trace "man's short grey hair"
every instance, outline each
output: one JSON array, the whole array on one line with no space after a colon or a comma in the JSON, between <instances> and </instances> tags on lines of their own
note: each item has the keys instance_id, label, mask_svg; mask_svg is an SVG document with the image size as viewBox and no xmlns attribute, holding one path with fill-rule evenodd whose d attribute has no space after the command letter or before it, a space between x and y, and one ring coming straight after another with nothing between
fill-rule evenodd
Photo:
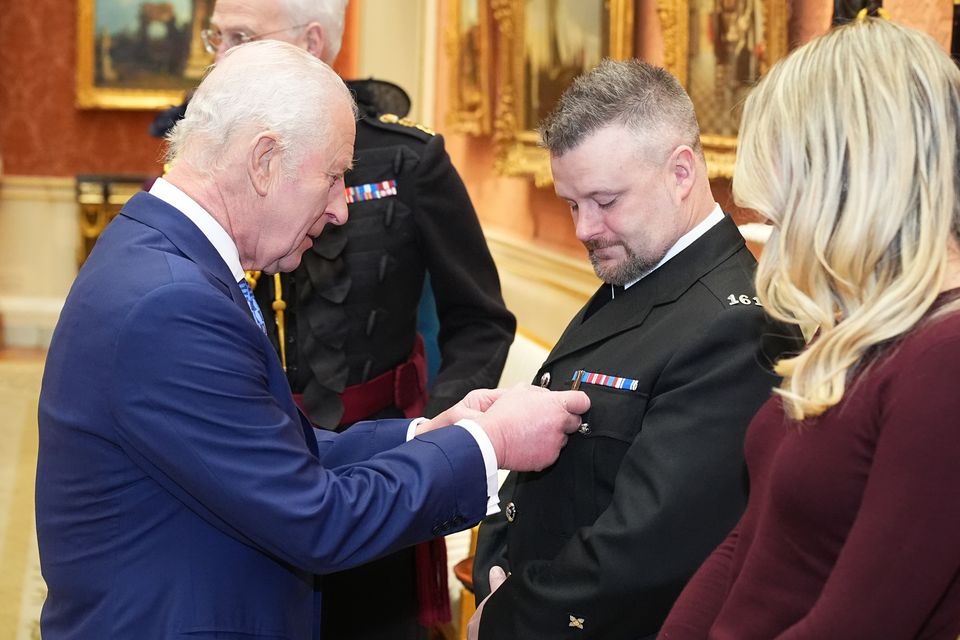
<instances>
[{"instance_id":1,"label":"man's short grey hair","mask_svg":"<svg viewBox=\"0 0 960 640\"><path fill-rule=\"evenodd\" d=\"M321 59L331 65L340 51L344 32L345 14L348 0L280 0L279 4L292 25L306 25L312 22L316 22L320 24L323 31L324 44Z\"/></svg>"},{"instance_id":2,"label":"man's short grey hair","mask_svg":"<svg viewBox=\"0 0 960 640\"><path fill-rule=\"evenodd\" d=\"M277 136L284 160L284 170L288 175L296 169L308 151L321 147L329 137L331 114L336 107L348 104L357 113L351 94L337 74L327 65L301 48L277 40L262 40L231 48L203 80L190 101L185 115L167 136L169 144L167 159L171 164L181 160L210 175L223 166L228 151L237 135L249 135L256 131L273 131Z\"/></svg>"},{"instance_id":3,"label":"man's short grey hair","mask_svg":"<svg viewBox=\"0 0 960 640\"><path fill-rule=\"evenodd\" d=\"M565 90L554 109L538 127L542 143L556 158L578 146L589 135L611 124L623 125L634 131L639 141L663 145L685 144L691 147L699 158L703 157L699 128L691 99L675 77L665 70L637 59L619 61L604 59L597 67L576 79L570 87Z\"/></svg>"}]
</instances>

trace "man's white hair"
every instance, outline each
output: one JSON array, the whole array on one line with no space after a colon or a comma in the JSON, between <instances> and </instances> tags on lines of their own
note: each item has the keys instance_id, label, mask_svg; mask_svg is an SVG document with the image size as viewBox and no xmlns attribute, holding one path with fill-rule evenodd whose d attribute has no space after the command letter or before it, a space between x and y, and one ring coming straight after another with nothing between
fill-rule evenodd
<instances>
[{"instance_id":1,"label":"man's white hair","mask_svg":"<svg viewBox=\"0 0 960 640\"><path fill-rule=\"evenodd\" d=\"M227 152L237 135L249 135L256 131L271 131L276 133L282 154L284 171L289 175L297 169L307 151L320 147L329 136L331 111L346 103L357 113L351 95L341 79L327 64L294 45L274 40L262 40L231 48L203 80L190 101L185 115L167 136L169 144L167 159L170 163L182 161L207 174L215 173L222 165Z\"/></svg>"},{"instance_id":2,"label":"man's white hair","mask_svg":"<svg viewBox=\"0 0 960 640\"><path fill-rule=\"evenodd\" d=\"M279 0L279 5L292 25L304 25L314 22L319 23L323 31L324 43L321 59L331 65L340 51L344 31L345 13L348 0Z\"/></svg>"}]
</instances>

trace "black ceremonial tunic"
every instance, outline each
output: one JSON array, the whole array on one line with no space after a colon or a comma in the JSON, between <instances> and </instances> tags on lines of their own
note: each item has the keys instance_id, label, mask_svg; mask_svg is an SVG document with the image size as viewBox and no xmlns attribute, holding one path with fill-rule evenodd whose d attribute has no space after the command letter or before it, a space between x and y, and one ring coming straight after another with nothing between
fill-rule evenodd
<instances>
[{"instance_id":1,"label":"black ceremonial tunic","mask_svg":"<svg viewBox=\"0 0 960 640\"><path fill-rule=\"evenodd\" d=\"M343 227L327 226L294 273L282 277L286 308L288 376L294 393L302 393L310 420L325 428L336 428L342 415L339 393L347 386L364 383L406 361L414 347L417 313L425 272L430 274L440 325L441 364L424 414L431 417L460 400L470 389L496 386L515 330L515 319L503 304L498 276L469 196L444 147L443 137L397 117L369 115L358 120L354 168L346 176L347 188L396 180L397 195L349 203L349 220ZM263 276L256 291L272 339L278 341L271 305L275 295L272 278ZM376 110L358 95L361 110L371 114ZM394 406L375 416L400 415Z\"/></svg>"}]
</instances>

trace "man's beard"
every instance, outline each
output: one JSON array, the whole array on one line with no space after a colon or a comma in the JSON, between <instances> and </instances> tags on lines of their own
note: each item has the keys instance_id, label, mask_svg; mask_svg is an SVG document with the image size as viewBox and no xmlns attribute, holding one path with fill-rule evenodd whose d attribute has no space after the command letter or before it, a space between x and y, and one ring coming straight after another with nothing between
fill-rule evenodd
<instances>
[{"instance_id":1,"label":"man's beard","mask_svg":"<svg viewBox=\"0 0 960 640\"><path fill-rule=\"evenodd\" d=\"M652 259L638 255L627 245L618 241L590 240L583 243L588 251L590 261L597 276L605 283L620 286L632 282L649 273L665 254ZM596 255L598 250L619 245L624 249L626 256L611 266L603 266L601 259Z\"/></svg>"}]
</instances>

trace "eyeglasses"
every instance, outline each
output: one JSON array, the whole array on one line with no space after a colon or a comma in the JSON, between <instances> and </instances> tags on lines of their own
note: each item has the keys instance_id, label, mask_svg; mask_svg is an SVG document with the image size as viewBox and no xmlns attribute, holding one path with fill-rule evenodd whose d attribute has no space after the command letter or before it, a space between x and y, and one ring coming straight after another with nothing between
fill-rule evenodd
<instances>
[{"instance_id":1,"label":"eyeglasses","mask_svg":"<svg viewBox=\"0 0 960 640\"><path fill-rule=\"evenodd\" d=\"M242 31L223 33L218 29L211 29L209 28L201 30L200 34L202 42L206 51L211 54L216 54L223 44L228 49L286 31L304 27L310 23L303 24L286 27L278 30L257 34L247 34Z\"/></svg>"}]
</instances>

